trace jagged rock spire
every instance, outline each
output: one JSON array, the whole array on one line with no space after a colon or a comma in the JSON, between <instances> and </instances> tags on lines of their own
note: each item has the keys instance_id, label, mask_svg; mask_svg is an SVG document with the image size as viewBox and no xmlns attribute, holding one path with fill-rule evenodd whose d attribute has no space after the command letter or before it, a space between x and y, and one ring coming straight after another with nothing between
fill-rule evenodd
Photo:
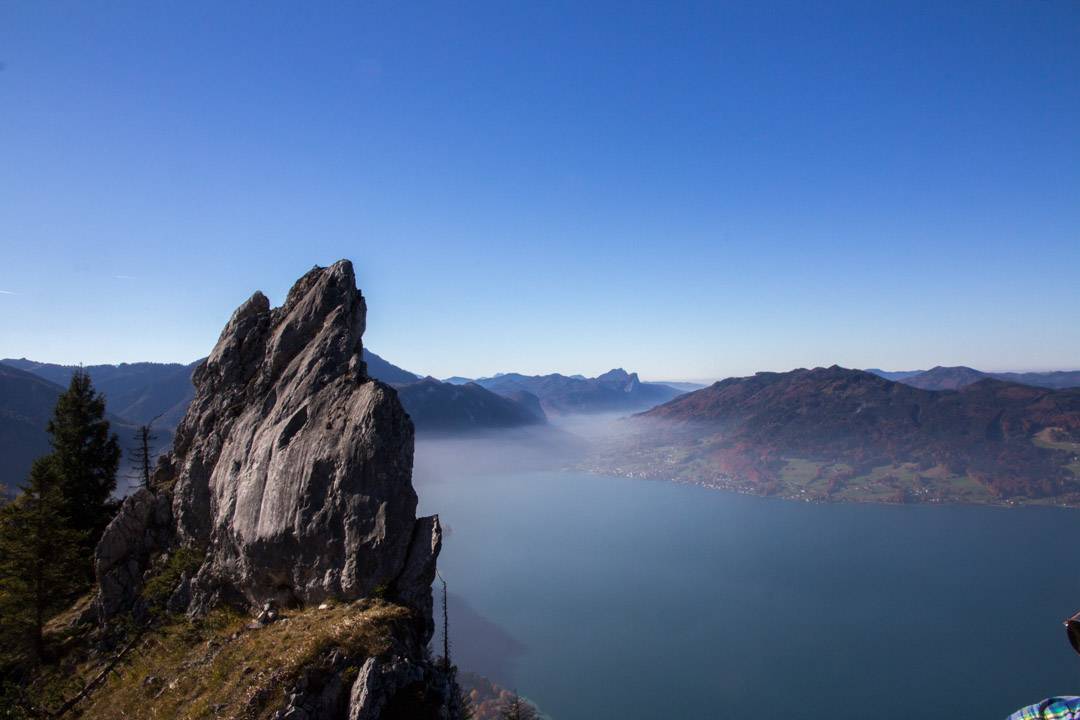
<instances>
[{"instance_id":1,"label":"jagged rock spire","mask_svg":"<svg viewBox=\"0 0 1080 720\"><path fill-rule=\"evenodd\" d=\"M413 426L393 390L367 376L361 353L367 311L350 262L342 260L327 268L314 268L295 283L282 306L272 309L266 297L257 291L234 312L209 357L192 375L197 394L178 430L172 453L164 458L155 474L155 486L171 488L175 542L207 548L206 560L191 582L191 608L205 609L220 599L253 603L311 604L330 598L353 599L384 590L420 611L431 633L431 583L441 535L437 518L415 518L417 498L412 486Z\"/></svg>"}]
</instances>

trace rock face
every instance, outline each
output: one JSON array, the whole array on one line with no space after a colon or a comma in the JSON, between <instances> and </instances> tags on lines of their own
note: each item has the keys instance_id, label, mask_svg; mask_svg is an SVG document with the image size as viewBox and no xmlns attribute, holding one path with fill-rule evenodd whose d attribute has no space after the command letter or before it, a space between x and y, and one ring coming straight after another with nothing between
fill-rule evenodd
<instances>
[{"instance_id":1,"label":"rock face","mask_svg":"<svg viewBox=\"0 0 1080 720\"><path fill-rule=\"evenodd\" d=\"M414 663L405 658L394 658L384 661L370 657L362 667L352 687L349 704L348 720L379 720L384 717L407 717L417 719L446 717L436 712L431 712L430 708L445 708L450 691L445 675L424 664ZM434 702L428 699L428 695L436 697Z\"/></svg>"},{"instance_id":2,"label":"rock face","mask_svg":"<svg viewBox=\"0 0 1080 720\"><path fill-rule=\"evenodd\" d=\"M318 603L327 598L350 600L382 591L415 606L431 624L430 586L441 538L437 518L415 519L417 498L411 484L413 428L393 389L368 377L361 353L366 307L348 260L312 270L295 283L282 307L271 309L267 298L258 292L236 310L209 357L193 374L196 395L177 431L173 452L164 458L155 474L155 485L171 488L177 542L207 549L206 561L191 581L191 610L207 608L219 598L259 605L270 600L286 605Z\"/></svg>"},{"instance_id":3,"label":"rock face","mask_svg":"<svg viewBox=\"0 0 1080 720\"><path fill-rule=\"evenodd\" d=\"M145 570L154 554L167 548L172 538L171 513L168 495L155 494L146 489L139 489L126 499L117 515L106 528L95 550L95 570L99 591L95 606L98 619L105 620L122 611L132 609L136 602Z\"/></svg>"},{"instance_id":4,"label":"rock face","mask_svg":"<svg viewBox=\"0 0 1080 720\"><path fill-rule=\"evenodd\" d=\"M346 667L356 659L333 653L308 668L286 692L286 702L270 717L274 720L391 720L397 718L412 720L455 720L450 704L452 690L450 674L443 667L424 660L411 660L408 655L389 653L379 658L369 657L359 666L351 666L356 680L346 675Z\"/></svg>"},{"instance_id":5,"label":"rock face","mask_svg":"<svg viewBox=\"0 0 1080 720\"><path fill-rule=\"evenodd\" d=\"M299 669L263 668L274 680L248 699L280 720L340 720L371 717L451 720L452 671L431 661L426 648L433 631L431 586L442 541L438 516L416 518L417 497L411 484L414 428L394 389L369 377L362 357L365 301L356 288L352 265L342 260L329 268L315 268L295 283L282 307L271 309L267 298L258 292L236 310L209 357L193 373L195 396L176 434L173 450L159 461L152 485L129 496L99 542L95 557L99 592L93 607L102 623L127 612L152 624L143 592L149 578L154 578L152 598L171 613L205 613L220 602L264 610L242 633L266 633L279 617L278 607L309 606L307 612L320 612L336 605L318 606L325 600L350 601L375 595L407 607L399 622L374 631L380 645L355 647L336 635ZM235 642L241 632L221 642Z\"/></svg>"}]
</instances>

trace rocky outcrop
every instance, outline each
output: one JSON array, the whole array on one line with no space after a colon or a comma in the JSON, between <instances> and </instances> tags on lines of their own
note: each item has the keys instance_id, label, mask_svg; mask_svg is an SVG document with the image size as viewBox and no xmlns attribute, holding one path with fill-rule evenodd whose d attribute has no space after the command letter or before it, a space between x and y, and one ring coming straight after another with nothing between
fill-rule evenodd
<instances>
[{"instance_id":1,"label":"rocky outcrop","mask_svg":"<svg viewBox=\"0 0 1080 720\"><path fill-rule=\"evenodd\" d=\"M406 558L406 562L394 584L390 589L394 597L404 604L416 610L424 624L423 635L425 641L432 636L434 630L433 615L433 601L431 588L436 572L436 560L441 549L442 531L438 516L429 516L417 520L414 526L412 538Z\"/></svg>"},{"instance_id":2,"label":"rocky outcrop","mask_svg":"<svg viewBox=\"0 0 1080 720\"><path fill-rule=\"evenodd\" d=\"M103 622L121 611L133 609L143 584L144 575L153 555L167 549L172 539L171 511L169 497L165 494L156 494L146 489L140 489L125 499L119 512L106 528L95 550L95 572L99 590L94 608L98 619Z\"/></svg>"},{"instance_id":3,"label":"rocky outcrop","mask_svg":"<svg viewBox=\"0 0 1080 720\"><path fill-rule=\"evenodd\" d=\"M179 674L208 666L228 643L248 643L243 674L260 679L249 695L229 694L236 685L223 685L204 697L224 712L228 701L290 720L338 720L373 717L449 720L453 671L430 660L427 646L433 631L431 588L442 538L438 516L416 518L417 497L411 483L414 429L393 388L369 377L361 354L366 308L348 261L312 270L295 283L282 307L274 308L257 292L235 311L209 357L193 373L195 396L176 434L172 452L161 458L151 486L128 497L96 548L97 597L92 609L102 623L129 611L152 633L159 612L201 614L222 603L263 611L242 630L207 642L207 648L180 648L192 655L173 670ZM305 654L296 665L253 637L292 622L307 628ZM99 704L109 717L146 708L116 708L104 697ZM218 665L214 672L223 677L236 668Z\"/></svg>"},{"instance_id":4,"label":"rocky outcrop","mask_svg":"<svg viewBox=\"0 0 1080 720\"><path fill-rule=\"evenodd\" d=\"M362 667L351 689L348 720L378 720L385 717L429 718L433 720L449 717L447 710L451 690L449 678L444 672L426 663L415 663L404 657L395 657L387 660L369 658Z\"/></svg>"},{"instance_id":5,"label":"rocky outcrop","mask_svg":"<svg viewBox=\"0 0 1080 720\"><path fill-rule=\"evenodd\" d=\"M451 675L441 666L427 661L410 659L407 655L391 654L378 658L370 657L363 661L359 669L349 664L353 659L338 653L334 653L307 669L286 692L284 705L270 716L275 720L387 720L399 718L403 720L453 720L450 698L452 687Z\"/></svg>"},{"instance_id":6,"label":"rocky outcrop","mask_svg":"<svg viewBox=\"0 0 1080 720\"><path fill-rule=\"evenodd\" d=\"M207 360L193 374L197 394L177 432L173 452L160 467L155 481L171 487L178 542L207 547L207 559L190 584L193 608L204 608L219 598L242 598L255 606L271 600L285 605L318 603L329 598L349 600L392 589L430 618L430 584L439 545L438 522L432 519L415 520L416 496L411 484L414 427L391 388L367 376L361 353L366 310L349 262L343 260L330 267L313 269L295 283L282 307L271 309L267 298L258 292L236 310Z\"/></svg>"}]
</instances>

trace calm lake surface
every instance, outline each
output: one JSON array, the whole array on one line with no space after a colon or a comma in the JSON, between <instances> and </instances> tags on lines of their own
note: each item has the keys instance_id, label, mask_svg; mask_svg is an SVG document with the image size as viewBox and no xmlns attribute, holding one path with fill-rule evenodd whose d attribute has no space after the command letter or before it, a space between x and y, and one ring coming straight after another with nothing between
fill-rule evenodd
<instances>
[{"instance_id":1,"label":"calm lake surface","mask_svg":"<svg viewBox=\"0 0 1080 720\"><path fill-rule=\"evenodd\" d=\"M520 691L554 719L765 717L802 718L1002 718L1020 706L1053 694L1080 693L1080 659L1069 647L1060 621L1080 608L1080 512L1045 508L1012 509L954 506L813 505L751 497L695 487L544 469L556 461L539 451L518 463L496 441L470 442L418 442L415 480L423 513L438 512L448 529L439 566L449 585L452 650L456 663Z\"/></svg>"}]
</instances>

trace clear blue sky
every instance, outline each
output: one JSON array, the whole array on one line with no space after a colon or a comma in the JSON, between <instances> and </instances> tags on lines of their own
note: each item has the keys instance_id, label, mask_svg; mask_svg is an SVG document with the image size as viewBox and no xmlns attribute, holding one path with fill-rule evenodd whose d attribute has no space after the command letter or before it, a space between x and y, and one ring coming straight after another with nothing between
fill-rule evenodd
<instances>
[{"instance_id":1,"label":"clear blue sky","mask_svg":"<svg viewBox=\"0 0 1080 720\"><path fill-rule=\"evenodd\" d=\"M480 375L501 371L598 373L618 364L652 378L705 378L823 364L909 368L961 363L992 370L1080 368L1080 4L1074 1L777 3L358 3L42 2L0 3L0 354L56 362L189 361L207 353L233 308L257 288L279 303L291 282L313 265L351 257L369 304L368 347L420 373Z\"/></svg>"}]
</instances>

